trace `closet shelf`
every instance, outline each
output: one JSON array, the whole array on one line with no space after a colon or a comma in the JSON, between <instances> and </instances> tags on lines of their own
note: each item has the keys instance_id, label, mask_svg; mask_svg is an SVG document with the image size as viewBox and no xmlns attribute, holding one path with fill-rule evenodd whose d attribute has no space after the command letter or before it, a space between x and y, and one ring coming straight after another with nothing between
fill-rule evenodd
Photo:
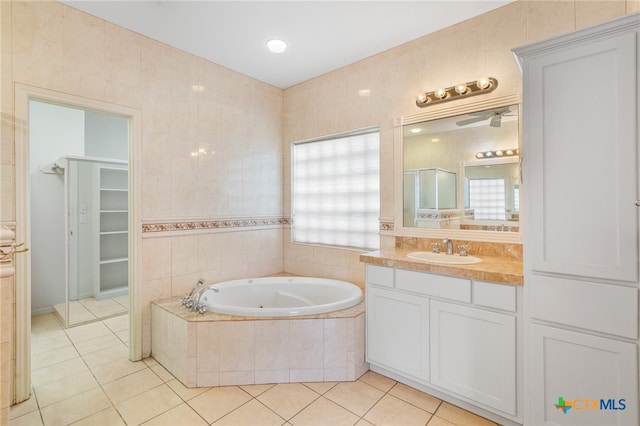
<instances>
[{"instance_id":1,"label":"closet shelf","mask_svg":"<svg viewBox=\"0 0 640 426\"><path fill-rule=\"evenodd\" d=\"M122 230L120 231L104 231L100 232L100 235L115 235L124 234L128 234L128 231L126 230Z\"/></svg>"}]
</instances>

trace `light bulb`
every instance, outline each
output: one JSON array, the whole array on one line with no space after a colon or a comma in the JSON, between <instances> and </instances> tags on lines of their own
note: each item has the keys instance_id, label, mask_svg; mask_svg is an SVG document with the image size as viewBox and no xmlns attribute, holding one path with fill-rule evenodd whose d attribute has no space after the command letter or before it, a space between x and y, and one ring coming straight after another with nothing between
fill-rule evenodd
<instances>
[{"instance_id":1,"label":"light bulb","mask_svg":"<svg viewBox=\"0 0 640 426\"><path fill-rule=\"evenodd\" d=\"M417 100L419 103L423 103L425 102L427 98L426 94L423 93L423 94L418 95Z\"/></svg>"},{"instance_id":2,"label":"light bulb","mask_svg":"<svg viewBox=\"0 0 640 426\"><path fill-rule=\"evenodd\" d=\"M496 156L500 156L499 157L504 155L503 151L499 150L495 152Z\"/></svg>"},{"instance_id":3,"label":"light bulb","mask_svg":"<svg viewBox=\"0 0 640 426\"><path fill-rule=\"evenodd\" d=\"M514 155L514 151L510 149L509 149L507 150L506 151L506 155L510 156Z\"/></svg>"},{"instance_id":4,"label":"light bulb","mask_svg":"<svg viewBox=\"0 0 640 426\"><path fill-rule=\"evenodd\" d=\"M460 84L455 86L455 91L459 94L461 95L467 92L467 85L465 84Z\"/></svg>"},{"instance_id":5,"label":"light bulb","mask_svg":"<svg viewBox=\"0 0 640 426\"><path fill-rule=\"evenodd\" d=\"M479 159L484 158L484 153L480 152L477 152L475 156L475 157Z\"/></svg>"},{"instance_id":6,"label":"light bulb","mask_svg":"<svg viewBox=\"0 0 640 426\"><path fill-rule=\"evenodd\" d=\"M482 78L482 79L477 80L476 84L478 87L479 88L483 90L487 89L490 85L491 84L490 80L486 78Z\"/></svg>"},{"instance_id":7,"label":"light bulb","mask_svg":"<svg viewBox=\"0 0 640 426\"><path fill-rule=\"evenodd\" d=\"M490 151L486 151L488 152L485 152L485 156L488 157L492 157L493 155L494 154Z\"/></svg>"},{"instance_id":8,"label":"light bulb","mask_svg":"<svg viewBox=\"0 0 640 426\"><path fill-rule=\"evenodd\" d=\"M434 94L438 99L442 99L446 97L447 95L447 93L445 89L438 89Z\"/></svg>"}]
</instances>

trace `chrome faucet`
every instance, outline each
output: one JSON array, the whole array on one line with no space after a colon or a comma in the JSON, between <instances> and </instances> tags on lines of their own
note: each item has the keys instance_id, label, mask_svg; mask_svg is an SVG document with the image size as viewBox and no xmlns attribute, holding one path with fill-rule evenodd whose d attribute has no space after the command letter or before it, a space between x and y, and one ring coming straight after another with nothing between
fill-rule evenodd
<instances>
[{"instance_id":1,"label":"chrome faucet","mask_svg":"<svg viewBox=\"0 0 640 426\"><path fill-rule=\"evenodd\" d=\"M188 308L192 307L193 299L195 293L199 286L203 285L206 279L202 278L195 283L190 292L187 296L182 297L181 300L182 305L188 307Z\"/></svg>"},{"instance_id":2,"label":"chrome faucet","mask_svg":"<svg viewBox=\"0 0 640 426\"><path fill-rule=\"evenodd\" d=\"M446 245L446 254L448 255L452 255L454 254L454 250L453 241L450 239L446 238L442 240L442 243Z\"/></svg>"},{"instance_id":3,"label":"chrome faucet","mask_svg":"<svg viewBox=\"0 0 640 426\"><path fill-rule=\"evenodd\" d=\"M201 297L207 290L211 290L217 293L221 290L213 284L209 286L200 288L193 296L192 300L191 309L194 312L198 312L199 314L203 314L207 312L207 308L206 304L200 302Z\"/></svg>"}]
</instances>

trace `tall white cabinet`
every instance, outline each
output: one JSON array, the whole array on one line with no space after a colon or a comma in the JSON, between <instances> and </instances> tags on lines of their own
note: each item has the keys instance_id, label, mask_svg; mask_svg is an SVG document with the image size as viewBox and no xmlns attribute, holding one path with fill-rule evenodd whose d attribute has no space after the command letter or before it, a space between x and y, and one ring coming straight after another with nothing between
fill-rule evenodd
<instances>
[{"instance_id":1,"label":"tall white cabinet","mask_svg":"<svg viewBox=\"0 0 640 426\"><path fill-rule=\"evenodd\" d=\"M640 186L638 132L640 89L638 64L640 59L640 15L636 14L514 50L523 71L523 183L527 188L524 204L525 340L525 425L639 425L638 297L639 267L638 203Z\"/></svg>"}]
</instances>

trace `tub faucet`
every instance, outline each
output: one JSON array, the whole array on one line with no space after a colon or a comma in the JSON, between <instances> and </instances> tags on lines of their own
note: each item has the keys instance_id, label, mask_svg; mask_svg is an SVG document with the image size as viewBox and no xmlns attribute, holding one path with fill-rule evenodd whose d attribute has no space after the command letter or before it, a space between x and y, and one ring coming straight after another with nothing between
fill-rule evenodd
<instances>
[{"instance_id":1,"label":"tub faucet","mask_svg":"<svg viewBox=\"0 0 640 426\"><path fill-rule=\"evenodd\" d=\"M209 286L200 288L193 296L191 308L193 312L198 312L199 314L203 314L207 312L207 308L206 304L200 302L201 297L207 290L211 290L217 293L221 290L213 284Z\"/></svg>"},{"instance_id":2,"label":"tub faucet","mask_svg":"<svg viewBox=\"0 0 640 426\"><path fill-rule=\"evenodd\" d=\"M195 293L199 286L203 285L206 279L202 278L196 282L192 288L190 293L186 296L183 296L181 299L182 305L188 307L192 307L193 299Z\"/></svg>"},{"instance_id":3,"label":"tub faucet","mask_svg":"<svg viewBox=\"0 0 640 426\"><path fill-rule=\"evenodd\" d=\"M442 240L442 243L446 245L446 254L448 255L452 255L454 252L453 242L451 239L447 238L446 238Z\"/></svg>"}]
</instances>

